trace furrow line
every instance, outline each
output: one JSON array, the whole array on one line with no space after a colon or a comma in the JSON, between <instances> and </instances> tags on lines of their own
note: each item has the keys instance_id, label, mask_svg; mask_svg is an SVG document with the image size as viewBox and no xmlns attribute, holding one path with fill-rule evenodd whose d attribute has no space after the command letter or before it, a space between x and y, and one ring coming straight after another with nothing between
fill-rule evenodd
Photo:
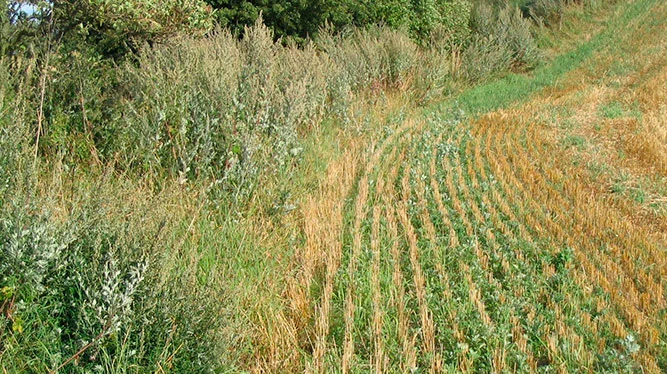
<instances>
[{"instance_id":1,"label":"furrow line","mask_svg":"<svg viewBox=\"0 0 667 374\"><path fill-rule=\"evenodd\" d=\"M384 154L387 147L394 145L394 140L413 127L413 122L405 122L400 128L395 131L379 146L373 145L374 151L361 176L358 185L358 189L354 207L354 221L352 229L352 239L351 252L349 258L347 270L347 286L345 290L344 311L344 329L343 352L341 367L343 373L348 373L355 364L355 333L356 295L355 279L357 271L357 265L363 244L363 234L362 225L368 214L368 201L370 190L369 181L369 177Z\"/></svg>"},{"instance_id":2,"label":"furrow line","mask_svg":"<svg viewBox=\"0 0 667 374\"><path fill-rule=\"evenodd\" d=\"M381 222L384 217L386 225L388 211L386 206L388 189L392 188L392 180L388 178L393 169L385 167L379 171L376 180L377 185L374 196L373 207L373 222L371 228L371 250L372 258L370 267L372 310L372 329L373 354L370 359L370 367L377 373L383 373L389 371L390 360L387 351L384 333L386 325L385 321L387 314L392 312L383 300L389 299L384 293L380 277L384 274L383 264L391 265L389 259L382 256L392 254L384 253L382 240L387 234L388 229L383 230ZM398 141L392 148L388 157L384 160L383 165L396 165L399 157L399 152L405 145ZM395 238L388 238L393 242ZM384 292L391 292L390 289Z\"/></svg>"},{"instance_id":3,"label":"furrow line","mask_svg":"<svg viewBox=\"0 0 667 374\"><path fill-rule=\"evenodd\" d=\"M426 298L426 282L419 259L419 250L417 237L414 227L411 222L407 211L407 207L410 203L411 194L410 177L410 171L405 172L401 180L402 192L402 199L397 208L397 212L407 240L410 262L413 278L412 280L414 285L418 304L419 314L421 322L422 348L423 356L430 360L427 364L432 370L436 364L434 361L436 353L435 346L435 329L431 313Z\"/></svg>"},{"instance_id":4,"label":"furrow line","mask_svg":"<svg viewBox=\"0 0 667 374\"><path fill-rule=\"evenodd\" d=\"M471 211L473 206L467 190L467 185L464 181L462 176L461 161L462 156L460 152L457 157L452 159L447 163L448 173L451 179L448 178L448 186L451 192L450 196L455 209L459 216L462 220L466 228L466 233L469 239L469 245L473 246L475 255L483 270L488 269L488 259L480 248L479 238L477 237L470 215L466 210L469 206ZM484 303L481 299L481 294L473 282L469 267L466 264L464 274L470 285L470 297L477 309L479 314L486 326L493 330L494 324L492 320L488 314ZM462 140L465 136L464 131L459 130L456 143L459 148L459 152L464 143ZM453 174L456 174L456 180L454 180ZM464 207L463 201L468 202ZM462 194L462 199L458 197ZM455 163L455 166L450 164Z\"/></svg>"},{"instance_id":5,"label":"furrow line","mask_svg":"<svg viewBox=\"0 0 667 374\"><path fill-rule=\"evenodd\" d=\"M354 149L345 153L340 160L328 169L327 178L320 188L317 196L308 199L304 205L304 222L309 223L305 226L306 244L306 252L324 257L325 276L324 287L319 304L315 306L315 339L312 366L307 368L308 372L325 373L324 358L327 352L327 338L330 330L331 306L334 289L335 277L341 262L342 250L342 239L344 202L350 191L357 173L358 160ZM308 285L312 282L312 275L315 271L313 268L305 278Z\"/></svg>"},{"instance_id":6,"label":"furrow line","mask_svg":"<svg viewBox=\"0 0 667 374\"><path fill-rule=\"evenodd\" d=\"M398 223L396 219L396 212L394 206L397 202L394 180L398 179L399 169L405 158L406 150L402 151L398 160L392 167L391 171L388 176L387 190L383 198L386 209L387 224L390 238L392 238L391 247L391 261L393 264L393 270L392 281L393 279L392 297L395 301L397 310L397 325L398 339L401 344L400 365L402 372L407 372L416 367L417 363L416 338L416 334L411 334L410 327L410 319L407 304L403 273L401 267L401 252L399 242Z\"/></svg>"},{"instance_id":7,"label":"furrow line","mask_svg":"<svg viewBox=\"0 0 667 374\"><path fill-rule=\"evenodd\" d=\"M347 271L349 281L346 290L344 313L345 329L342 363L342 373L348 373L353 362L355 346L354 345L355 298L355 277L357 270L357 260L362 248L362 237L363 233L361 229L363 219L367 216L367 201L369 190L368 175L364 175L360 181L357 199L355 203L355 219L353 231L353 237L352 250Z\"/></svg>"},{"instance_id":8,"label":"furrow line","mask_svg":"<svg viewBox=\"0 0 667 374\"><path fill-rule=\"evenodd\" d=\"M443 280L450 284L458 285L459 290L453 290L448 287L445 291L450 299L455 297L458 302L449 310L448 320L452 321L452 331L457 344L457 370L467 373L474 371L476 363L472 349L478 347L471 347L468 339L477 332L465 330L475 328L466 320L466 329L458 323L471 316L482 325L482 318L477 309L476 305L470 296L470 290L465 283L465 270L469 268L465 264L460 252L464 250L469 237L466 232L472 232L471 228L466 226L464 219L453 206L456 193L451 170L448 166L447 158L457 156L452 153L461 135L460 128L452 127L446 142L439 141L438 147L432 151L434 155L429 166L431 178L431 185L436 206L444 225L449 232L449 249L452 256L446 260L454 268L448 271L443 267L437 268ZM438 175L445 174L443 182ZM454 275L454 279L450 279L449 274ZM459 289L465 285L466 290ZM441 191L441 183L445 189ZM447 206L442 192L446 197ZM473 309L468 311L468 305Z\"/></svg>"},{"instance_id":9,"label":"furrow line","mask_svg":"<svg viewBox=\"0 0 667 374\"><path fill-rule=\"evenodd\" d=\"M475 203L473 213L478 221L498 227L501 232L510 233L509 229L499 217L495 205L489 201L486 191L482 191L478 174L479 170L475 170L475 166L482 166L480 147L480 139L473 138L474 147L466 147L467 173L470 178L470 185L473 191L479 191L477 202L481 207L486 208L489 220L481 211ZM513 307L509 307L509 319L508 323L512 326L510 330L519 353L514 352L514 354L521 354L526 362L536 362L535 357L527 348L527 342L525 334ZM497 237L489 227L483 231L486 239L495 257L500 264L503 272L511 277L516 275L511 273L510 262L500 249L501 245ZM508 295L503 286L493 275L494 271L487 266L486 270L489 275L489 280L499 292L499 301L501 306L505 306L507 300L520 296L515 292L523 287L513 287L514 295ZM502 348L495 347L493 363L495 372L501 372L507 369L507 348L504 343ZM482 178L482 183L489 182Z\"/></svg>"},{"instance_id":10,"label":"furrow line","mask_svg":"<svg viewBox=\"0 0 667 374\"><path fill-rule=\"evenodd\" d=\"M443 202L438 180L436 162L438 158L438 147L433 147L429 165L430 184L433 195L443 226L448 229L448 250L453 250L459 246L458 235L450 218L450 214ZM442 296L446 300L451 302L453 296L453 292L449 286L451 282L448 274L444 267L445 260L442 251L438 251L438 259L436 265L436 270L443 286ZM446 318L446 322L450 325L458 346L464 346L465 342L465 334L458 325L456 313L456 308L451 308ZM467 349L458 356L459 366L463 372L468 372L472 367L472 360ZM438 145L442 144L442 135L439 135L437 142Z\"/></svg>"},{"instance_id":11,"label":"furrow line","mask_svg":"<svg viewBox=\"0 0 667 374\"><path fill-rule=\"evenodd\" d=\"M371 237L371 250L372 254L371 277L372 305L373 303L372 325L374 352L371 361L371 367L374 367L376 373L383 373L385 369L386 358L382 331L384 318L383 314L382 293L380 282L380 265L381 261L380 238L380 220L383 208L379 204L373 207L373 219ZM384 180L378 177L377 184L377 193L381 196L384 191Z\"/></svg>"},{"instance_id":12,"label":"furrow line","mask_svg":"<svg viewBox=\"0 0 667 374\"><path fill-rule=\"evenodd\" d=\"M456 335L461 335L455 320L452 316L453 305L452 292L449 286L449 278L444 268L444 252L448 247L440 247L437 230L432 218L436 215L441 216L440 210L431 213L429 201L426 195L427 187L424 182L425 177L429 179L430 186L434 182L433 171L437 149L432 143L425 144L422 142L421 146L433 150L421 156L426 156L429 161L428 165L420 163L414 181L414 188L418 210L416 217L419 221L424 232L422 236L426 240L428 248L423 251L429 257L435 270L434 274L427 278L427 287L432 290L441 290L441 295L432 295L435 299L435 304L430 308L436 320L436 310L441 313L447 325L441 326L434 322L436 333L436 346L441 341L440 350L436 352L431 371L440 373L443 369L442 341L453 341ZM453 332L448 340L443 334L447 334L447 327L451 328ZM442 138L442 134L437 137L435 144L439 144ZM450 226L450 235L457 235ZM429 167L428 171L424 170L424 166ZM445 217L443 221L447 222L449 218Z\"/></svg>"},{"instance_id":13,"label":"furrow line","mask_svg":"<svg viewBox=\"0 0 667 374\"><path fill-rule=\"evenodd\" d=\"M461 139L466 134L460 127L455 129L455 137L451 139L450 145L456 147L457 151L453 157L443 158L440 163L442 169L446 174L446 187L450 201L455 213L465 229L465 233L457 232L460 241L465 248L472 247L478 247L479 243L475 233L473 224L470 220L463 204L459 197L459 190L455 183L454 177L455 167L451 164L459 164ZM488 332L493 329L493 324L484 303L481 299L481 292L477 287L472 277L470 265L461 258L457 258L459 270L461 271L462 279L466 281L467 289L467 297L470 303L474 308L480 321L484 327L483 334L488 336ZM466 371L474 370L475 362L469 354L470 347L466 344L461 356L461 360L459 363L459 370Z\"/></svg>"}]
</instances>

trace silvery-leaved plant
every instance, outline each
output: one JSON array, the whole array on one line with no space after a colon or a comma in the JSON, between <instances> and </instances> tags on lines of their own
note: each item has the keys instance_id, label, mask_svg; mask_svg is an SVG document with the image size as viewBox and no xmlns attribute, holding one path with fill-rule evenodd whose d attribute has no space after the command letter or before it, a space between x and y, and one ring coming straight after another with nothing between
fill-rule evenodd
<instances>
[{"instance_id":1,"label":"silvery-leaved plant","mask_svg":"<svg viewBox=\"0 0 667 374\"><path fill-rule=\"evenodd\" d=\"M87 322L101 326L106 334L117 333L132 316L133 310L134 297L139 289L148 269L148 261L144 260L132 266L126 272L120 269L118 261L111 252L109 259L104 263L102 273L103 277L101 285L97 286L93 284L84 287L86 298L84 309L91 310L96 320ZM80 282L85 282L83 276L79 275ZM89 318L90 316L84 313Z\"/></svg>"}]
</instances>

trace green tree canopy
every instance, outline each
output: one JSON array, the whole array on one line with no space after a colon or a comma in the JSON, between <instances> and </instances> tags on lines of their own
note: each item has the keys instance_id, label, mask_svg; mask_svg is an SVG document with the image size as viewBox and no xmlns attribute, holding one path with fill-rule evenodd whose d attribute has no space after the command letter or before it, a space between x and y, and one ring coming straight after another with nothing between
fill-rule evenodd
<instances>
[{"instance_id":1,"label":"green tree canopy","mask_svg":"<svg viewBox=\"0 0 667 374\"><path fill-rule=\"evenodd\" d=\"M51 36L68 44L77 43L82 41L95 47L101 55L113 57L121 56L145 43L159 42L180 33L195 34L204 34L212 28L214 20L212 8L202 0L54 0L50 1L7 1L5 18L16 29L21 28L44 29L47 25ZM26 39L15 41L21 43Z\"/></svg>"},{"instance_id":2,"label":"green tree canopy","mask_svg":"<svg viewBox=\"0 0 667 374\"><path fill-rule=\"evenodd\" d=\"M240 36L244 27L253 24L261 13L265 23L273 30L276 37L290 37L300 39L315 35L326 22L338 29L351 25L363 27L374 24L383 24L395 28L408 28L417 39L425 40L438 25L444 25L451 28L466 28L472 7L469 0L304 0L206 0L216 11L216 18L223 27L227 27Z\"/></svg>"}]
</instances>

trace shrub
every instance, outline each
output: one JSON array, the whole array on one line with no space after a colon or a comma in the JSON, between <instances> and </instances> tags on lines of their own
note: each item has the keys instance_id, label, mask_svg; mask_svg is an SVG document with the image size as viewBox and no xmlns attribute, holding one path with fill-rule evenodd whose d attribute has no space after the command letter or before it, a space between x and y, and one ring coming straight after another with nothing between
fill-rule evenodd
<instances>
[{"instance_id":1,"label":"shrub","mask_svg":"<svg viewBox=\"0 0 667 374\"><path fill-rule=\"evenodd\" d=\"M342 1L331 1L317 0L305 2L282 1L264 2L240 1L233 2L217 0L207 0L217 11L216 16L222 25L232 29L235 34L241 34L244 26L252 25L261 14L268 25L278 37L303 42L310 37L316 36L325 23L339 31L351 26L363 28L384 25L396 30L409 29L417 42L427 42L431 32L441 24L457 39L467 33L467 18L469 14L470 2L465 0L423 0L405 1L393 0L359 1L346 0Z\"/></svg>"},{"instance_id":2,"label":"shrub","mask_svg":"<svg viewBox=\"0 0 667 374\"><path fill-rule=\"evenodd\" d=\"M410 28L416 40L421 42L428 41L445 44L450 48L462 48L468 40L470 33L469 21L471 15L472 5L471 1L463 0L444 1L438 0L423 0L415 2L414 9L414 16L410 24Z\"/></svg>"},{"instance_id":3,"label":"shrub","mask_svg":"<svg viewBox=\"0 0 667 374\"><path fill-rule=\"evenodd\" d=\"M446 35L446 42L454 48L459 49L465 47L471 35L470 21L472 14L473 7L471 2L463 0L456 0L443 3L441 7L441 17L439 33Z\"/></svg>"},{"instance_id":4,"label":"shrub","mask_svg":"<svg viewBox=\"0 0 667 374\"><path fill-rule=\"evenodd\" d=\"M162 42L181 33L192 35L204 35L213 27L213 15L210 8L201 0L172 0L157 2L142 0L109 1L105 0L68 0L54 3L53 9L55 13L54 26L63 35L65 42L80 51L94 47L101 56L119 58L131 51L136 51L145 43L155 43ZM84 45L76 45L83 41Z\"/></svg>"},{"instance_id":5,"label":"shrub","mask_svg":"<svg viewBox=\"0 0 667 374\"><path fill-rule=\"evenodd\" d=\"M219 288L208 289L194 282L186 273L196 271L197 264L175 264L167 254L174 246L165 234L178 220L152 208L155 202L148 199L140 203L128 203L136 190L114 190L108 176L102 177L104 189L97 186L73 187L80 196L71 202L73 208L64 222L44 208L55 205L42 197L34 196L29 198L21 191L14 191L13 198L6 200L0 216L0 361L8 372L46 372L66 366L68 372L116 372L132 368L141 372L154 370L158 365L175 371L202 372L220 368L229 346L221 346L226 340L213 338L225 320L219 316ZM116 199L123 199L123 206Z\"/></svg>"},{"instance_id":6,"label":"shrub","mask_svg":"<svg viewBox=\"0 0 667 374\"><path fill-rule=\"evenodd\" d=\"M111 159L118 150L116 146L116 138L120 130L118 120L120 113L118 103L121 97L115 67L92 51L67 53L64 49L58 48L49 56L49 65L41 67L40 72L43 76L44 92L43 106L40 97L36 96L33 100L36 109L42 106L44 114L39 150L42 155L48 158L64 156L64 161L71 165L88 165Z\"/></svg>"}]
</instances>

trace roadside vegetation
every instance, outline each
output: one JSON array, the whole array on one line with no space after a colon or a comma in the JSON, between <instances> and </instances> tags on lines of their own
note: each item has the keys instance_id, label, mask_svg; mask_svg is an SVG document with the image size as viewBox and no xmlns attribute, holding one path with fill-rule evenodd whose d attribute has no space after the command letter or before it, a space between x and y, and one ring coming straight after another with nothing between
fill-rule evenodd
<instances>
[{"instance_id":1,"label":"roadside vegetation","mask_svg":"<svg viewBox=\"0 0 667 374\"><path fill-rule=\"evenodd\" d=\"M422 372L667 372L666 285L667 216L666 31L667 7L658 0L613 1L569 0L502 1L320 2L290 10L257 2L175 1L165 8L137 2L67 1L53 8L42 3L29 15L11 1L1 19L0 62L0 369L4 372Z\"/></svg>"}]
</instances>

